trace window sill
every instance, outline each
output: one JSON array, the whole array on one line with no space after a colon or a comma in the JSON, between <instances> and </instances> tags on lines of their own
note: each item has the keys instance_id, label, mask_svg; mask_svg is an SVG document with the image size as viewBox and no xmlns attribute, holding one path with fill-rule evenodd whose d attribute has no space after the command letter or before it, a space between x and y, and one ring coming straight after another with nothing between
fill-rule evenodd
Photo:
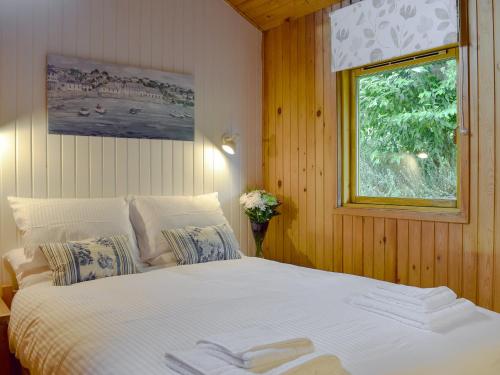
<instances>
[{"instance_id":1,"label":"window sill","mask_svg":"<svg viewBox=\"0 0 500 375\"><path fill-rule=\"evenodd\" d=\"M468 215L463 209L455 208L439 208L425 207L403 206L380 205L351 203L347 203L340 207L334 208L333 214L377 217L388 218L413 220L426 221L433 221L455 223L468 223Z\"/></svg>"}]
</instances>

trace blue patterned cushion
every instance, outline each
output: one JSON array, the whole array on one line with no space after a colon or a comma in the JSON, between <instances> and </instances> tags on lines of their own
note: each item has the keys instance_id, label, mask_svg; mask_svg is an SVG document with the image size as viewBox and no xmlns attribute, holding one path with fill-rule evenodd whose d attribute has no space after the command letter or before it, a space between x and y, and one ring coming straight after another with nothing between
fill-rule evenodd
<instances>
[{"instance_id":1,"label":"blue patterned cushion","mask_svg":"<svg viewBox=\"0 0 500 375\"><path fill-rule=\"evenodd\" d=\"M172 249L179 265L191 264L233 259L240 259L239 246L232 230L227 224L222 224L206 227L187 227L180 229L163 230L162 232L166 240Z\"/></svg>"},{"instance_id":2,"label":"blue patterned cushion","mask_svg":"<svg viewBox=\"0 0 500 375\"><path fill-rule=\"evenodd\" d=\"M61 243L50 243L41 245L40 247L48 261L50 267L53 272L53 281L54 285L60 286L112 276L131 274L136 273L136 268L131 252L131 247L127 236L123 235L114 236Z\"/></svg>"}]
</instances>

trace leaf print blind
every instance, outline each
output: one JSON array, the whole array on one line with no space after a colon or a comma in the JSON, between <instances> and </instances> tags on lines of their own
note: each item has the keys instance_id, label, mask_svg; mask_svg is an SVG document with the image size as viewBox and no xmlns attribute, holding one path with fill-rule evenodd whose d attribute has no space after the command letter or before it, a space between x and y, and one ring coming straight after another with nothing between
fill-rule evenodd
<instances>
[{"instance_id":1,"label":"leaf print blind","mask_svg":"<svg viewBox=\"0 0 500 375\"><path fill-rule=\"evenodd\" d=\"M444 46L455 45L458 41L458 32L459 28L457 0L365 0L337 10L330 14L332 31L332 71L340 71L399 57Z\"/></svg>"}]
</instances>

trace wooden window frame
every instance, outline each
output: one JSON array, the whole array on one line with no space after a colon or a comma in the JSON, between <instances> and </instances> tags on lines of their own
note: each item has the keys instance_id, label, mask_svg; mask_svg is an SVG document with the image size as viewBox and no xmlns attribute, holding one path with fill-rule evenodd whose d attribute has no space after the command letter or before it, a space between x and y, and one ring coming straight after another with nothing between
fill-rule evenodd
<instances>
[{"instance_id":1,"label":"wooden window frame","mask_svg":"<svg viewBox=\"0 0 500 375\"><path fill-rule=\"evenodd\" d=\"M369 73L363 73L364 68L350 70L337 73L337 94L339 109L339 167L341 172L338 177L339 193L335 210L338 214L362 215L378 217L465 223L469 221L469 86L468 63L468 48L451 45L442 48L388 61L372 66ZM355 94L352 89L356 77L380 71L387 70L387 62L391 68L395 68L442 60L454 57L457 59L458 85L457 102L458 108L457 117L458 121L457 134L457 199L452 201L420 199L360 197L355 196L356 172L356 167L352 160L356 160L356 148L351 146L353 137L357 136L355 104Z\"/></svg>"}]
</instances>

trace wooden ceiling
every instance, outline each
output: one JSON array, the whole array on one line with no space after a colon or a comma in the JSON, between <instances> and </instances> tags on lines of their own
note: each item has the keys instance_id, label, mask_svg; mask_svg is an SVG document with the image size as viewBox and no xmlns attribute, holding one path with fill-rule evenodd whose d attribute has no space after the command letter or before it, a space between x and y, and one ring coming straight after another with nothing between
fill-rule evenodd
<instances>
[{"instance_id":1,"label":"wooden ceiling","mask_svg":"<svg viewBox=\"0 0 500 375\"><path fill-rule=\"evenodd\" d=\"M226 0L231 6L256 27L264 31L278 26L287 20L295 19L314 12L318 10L336 3L340 2L340 0Z\"/></svg>"}]
</instances>

